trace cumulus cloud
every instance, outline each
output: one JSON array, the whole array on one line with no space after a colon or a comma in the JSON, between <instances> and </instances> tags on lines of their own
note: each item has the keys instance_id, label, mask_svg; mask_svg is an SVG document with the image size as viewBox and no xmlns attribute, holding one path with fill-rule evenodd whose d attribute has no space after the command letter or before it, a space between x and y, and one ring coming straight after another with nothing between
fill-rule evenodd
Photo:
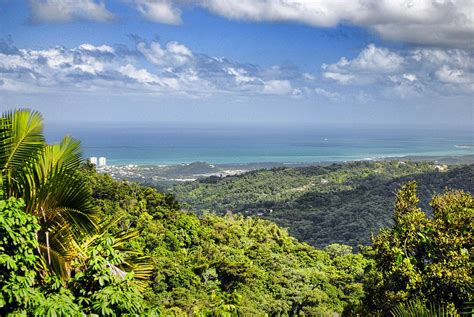
<instances>
[{"instance_id":1,"label":"cumulus cloud","mask_svg":"<svg viewBox=\"0 0 474 317\"><path fill-rule=\"evenodd\" d=\"M414 74L404 74L402 75L403 79L405 79L411 82L413 82L417 80L417 76Z\"/></svg>"},{"instance_id":2,"label":"cumulus cloud","mask_svg":"<svg viewBox=\"0 0 474 317\"><path fill-rule=\"evenodd\" d=\"M111 48L113 47L107 45L95 46L91 44L87 43L86 43L79 45L79 49L85 50L88 51L104 53L109 53L113 54L114 52L114 48Z\"/></svg>"},{"instance_id":3,"label":"cumulus cloud","mask_svg":"<svg viewBox=\"0 0 474 317\"><path fill-rule=\"evenodd\" d=\"M324 77L330 79L334 80L340 82L338 83L346 84L352 81L355 77L355 76L349 74L345 74L338 72L331 72L325 71L323 74Z\"/></svg>"},{"instance_id":4,"label":"cumulus cloud","mask_svg":"<svg viewBox=\"0 0 474 317\"><path fill-rule=\"evenodd\" d=\"M144 42L138 43L137 47L138 51L142 53L146 58L147 60L156 65L170 65L177 66L182 65L188 62L192 57L192 52L185 46L174 41L172 41L167 43L163 49L159 42L152 42L149 46Z\"/></svg>"},{"instance_id":5,"label":"cumulus cloud","mask_svg":"<svg viewBox=\"0 0 474 317\"><path fill-rule=\"evenodd\" d=\"M292 85L291 85L290 81L286 80L270 80L266 82L264 82L263 93L268 94L282 95L292 93L293 91Z\"/></svg>"},{"instance_id":6,"label":"cumulus cloud","mask_svg":"<svg viewBox=\"0 0 474 317\"><path fill-rule=\"evenodd\" d=\"M337 83L347 85L371 85L391 89L399 95L403 97L419 95L430 92L437 93L469 93L474 91L474 67L471 62L472 58L470 51L458 49L443 49L425 48L396 52L370 44L354 58L350 60L344 57L334 64L322 64L322 77Z\"/></svg>"},{"instance_id":7,"label":"cumulus cloud","mask_svg":"<svg viewBox=\"0 0 474 317\"><path fill-rule=\"evenodd\" d=\"M472 0L361 0L357 1L337 0L321 0L317 1L295 0L122 0L138 11L145 19L154 22L176 25L182 23L181 10L182 6L195 6L203 8L215 14L231 19L255 21L276 21L300 23L318 27L333 27L343 22L366 28L377 33L384 39L420 44L453 46L454 47L472 47L474 43L474 16L472 12ZM32 21L36 23L49 22L65 22L78 19L97 21L111 21L115 16L107 9L103 0L29 0L32 12Z\"/></svg>"},{"instance_id":8,"label":"cumulus cloud","mask_svg":"<svg viewBox=\"0 0 474 317\"><path fill-rule=\"evenodd\" d=\"M473 81L473 75L468 73L466 73L461 69L453 69L446 65L443 65L441 68L436 71L436 75L440 81L447 83L458 84L465 84L472 83Z\"/></svg>"},{"instance_id":9,"label":"cumulus cloud","mask_svg":"<svg viewBox=\"0 0 474 317\"><path fill-rule=\"evenodd\" d=\"M472 96L474 89L474 67L471 62L473 54L468 50L424 48L396 51L370 44L353 58L342 57L335 63L322 65L320 74L304 72L291 65L277 65L266 67L234 61L221 57L215 57L195 52L181 43L173 41L165 43L139 40L133 48L117 45L84 43L72 48L58 46L41 49L16 48L10 43L0 42L0 91L23 92L41 92L71 90L97 91L102 89L111 93L120 93L128 91L139 91L143 93L176 94L201 97L220 94L251 95L268 95L304 98L322 97L334 102L369 100L370 94L404 98L419 97L430 95L457 95ZM363 97L359 98L356 92L364 91Z\"/></svg>"},{"instance_id":10,"label":"cumulus cloud","mask_svg":"<svg viewBox=\"0 0 474 317\"><path fill-rule=\"evenodd\" d=\"M171 1L167 0L134 0L129 2L149 21L162 23L176 25L181 23L181 11L177 8L172 5Z\"/></svg>"},{"instance_id":11,"label":"cumulus cloud","mask_svg":"<svg viewBox=\"0 0 474 317\"><path fill-rule=\"evenodd\" d=\"M61 46L38 50L14 48L11 44L0 41L0 90L13 92L21 90L25 92L58 91L65 89L121 91L138 90L145 92L182 94L192 96L206 96L214 94L245 91L246 94L298 95L301 91L293 87L289 77L295 78L293 72L286 77L281 68L276 75L274 70L269 72L254 65L242 64L225 59L194 53L183 44L173 41L166 43L139 41L132 50L121 46L97 45L85 43L73 48L66 48Z\"/></svg>"},{"instance_id":12,"label":"cumulus cloud","mask_svg":"<svg viewBox=\"0 0 474 317\"><path fill-rule=\"evenodd\" d=\"M241 83L246 83L253 82L259 80L255 77L251 76L249 76L247 71L244 69L240 68L236 69L232 67L229 67L225 69L229 75L234 76L236 83L240 84Z\"/></svg>"},{"instance_id":13,"label":"cumulus cloud","mask_svg":"<svg viewBox=\"0 0 474 317\"><path fill-rule=\"evenodd\" d=\"M323 64L322 68L325 72L325 77L341 81L342 82L348 82L356 76L342 74L345 72L379 74L382 73L391 73L400 69L404 61L403 57L385 48L377 48L374 44L370 44L368 47L361 51L358 56L350 61L343 57L336 64Z\"/></svg>"},{"instance_id":14,"label":"cumulus cloud","mask_svg":"<svg viewBox=\"0 0 474 317\"><path fill-rule=\"evenodd\" d=\"M68 22L74 20L88 20L102 22L109 22L114 20L115 18L114 14L107 10L103 1L89 0L29 0L32 15L31 19L33 23L41 23L46 22L59 23Z\"/></svg>"},{"instance_id":15,"label":"cumulus cloud","mask_svg":"<svg viewBox=\"0 0 474 317\"><path fill-rule=\"evenodd\" d=\"M388 74L394 74L401 70L405 61L402 56L385 48L376 47L374 44L370 44L353 59L349 60L345 57L341 57L337 63L331 64L323 64L321 67L323 71L323 77L337 82L343 84L371 84L382 81L386 78Z\"/></svg>"},{"instance_id":16,"label":"cumulus cloud","mask_svg":"<svg viewBox=\"0 0 474 317\"><path fill-rule=\"evenodd\" d=\"M420 44L461 46L472 46L474 34L474 18L471 0L362 0L358 1L336 0L321 0L317 1L295 0L200 0L193 1L181 0L169 1L165 0L135 0L134 4L143 15L153 21L174 24L181 23L179 6L192 4L204 8L218 15L233 19L256 21L277 21L301 23L321 27L333 27L341 23L348 23L367 28L380 34L383 38L396 41L402 41Z\"/></svg>"}]
</instances>

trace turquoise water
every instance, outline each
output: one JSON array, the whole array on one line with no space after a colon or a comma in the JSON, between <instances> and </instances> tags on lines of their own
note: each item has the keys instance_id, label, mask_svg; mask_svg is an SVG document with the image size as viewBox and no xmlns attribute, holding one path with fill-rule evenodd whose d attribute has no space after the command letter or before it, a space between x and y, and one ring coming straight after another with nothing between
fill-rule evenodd
<instances>
[{"instance_id":1,"label":"turquoise water","mask_svg":"<svg viewBox=\"0 0 474 317\"><path fill-rule=\"evenodd\" d=\"M48 141L53 142L58 141L62 135L68 133L81 140L85 156L106 156L109 165L137 164L137 165L186 163L201 161L218 164L227 163L253 163L257 162L300 163L359 160L386 157L412 155L461 155L474 154L474 133L472 129L427 129L384 127L295 127L282 126L278 127L239 125L227 126L196 126L172 124L96 124L60 126L50 126L46 131Z\"/></svg>"}]
</instances>

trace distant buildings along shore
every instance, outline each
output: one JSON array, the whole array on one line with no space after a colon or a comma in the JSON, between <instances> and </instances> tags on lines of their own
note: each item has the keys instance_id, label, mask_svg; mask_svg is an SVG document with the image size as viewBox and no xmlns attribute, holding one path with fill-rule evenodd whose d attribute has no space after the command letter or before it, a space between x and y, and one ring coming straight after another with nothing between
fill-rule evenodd
<instances>
[{"instance_id":1,"label":"distant buildings along shore","mask_svg":"<svg viewBox=\"0 0 474 317\"><path fill-rule=\"evenodd\" d=\"M100 158L95 157L91 157L88 159L90 163L96 165L98 167L103 167L107 165L107 161L106 157L98 157Z\"/></svg>"}]
</instances>

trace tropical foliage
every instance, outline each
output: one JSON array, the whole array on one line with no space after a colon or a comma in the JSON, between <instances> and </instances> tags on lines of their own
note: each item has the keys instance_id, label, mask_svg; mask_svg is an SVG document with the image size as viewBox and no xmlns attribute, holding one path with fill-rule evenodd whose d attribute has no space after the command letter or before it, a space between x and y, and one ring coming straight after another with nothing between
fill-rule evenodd
<instances>
[{"instance_id":1,"label":"tropical foliage","mask_svg":"<svg viewBox=\"0 0 474 317\"><path fill-rule=\"evenodd\" d=\"M276 168L269 170L259 170L239 175L220 178L213 177L177 185L169 189L186 209L195 212L208 211L219 214L224 214L228 211L261 217L272 221L285 228L295 237L316 247L323 247L332 243L348 244L355 248L361 244L366 245L370 244L370 237L383 227L389 227L393 225L392 211L387 207L392 205L397 188L402 184L412 180L418 181L421 206L429 212L429 202L432 195L442 192L446 187L474 192L474 165L450 166L447 171L437 171L435 163L402 161L380 161L378 162L358 162L321 166Z\"/></svg>"},{"instance_id":2,"label":"tropical foliage","mask_svg":"<svg viewBox=\"0 0 474 317\"><path fill-rule=\"evenodd\" d=\"M421 317L457 317L461 316L452 304L447 305L443 304L439 304L427 303L419 299L417 299L402 303L398 304L395 308L392 309L391 314L395 317L414 317L412 316Z\"/></svg>"},{"instance_id":3,"label":"tropical foliage","mask_svg":"<svg viewBox=\"0 0 474 317\"><path fill-rule=\"evenodd\" d=\"M366 277L366 302L370 310L390 311L396 305L416 298L431 303L445 304L449 303L461 310L465 304L473 300L474 272L474 236L473 232L474 224L474 200L470 194L460 191L447 191L443 194L434 196L430 203L433 208L433 217L429 218L418 206L419 200L416 194L416 182L410 182L401 188L396 198L395 207L394 226L390 229L383 229L378 235L373 238L373 245L366 255L373 260L373 264Z\"/></svg>"},{"instance_id":4,"label":"tropical foliage","mask_svg":"<svg viewBox=\"0 0 474 317\"><path fill-rule=\"evenodd\" d=\"M95 240L94 244L87 249L87 261L75 261L72 265L74 275L64 283L57 275L45 275L41 268L45 263L38 255L37 249L39 245L36 239L36 234L40 228L35 217L25 211L25 205L22 199L10 198L6 200L0 200L0 315L5 316L31 315L38 316L84 316L84 314L97 314L103 316L119 316L125 314L145 313L145 303L132 274L117 274L118 267L124 260L121 254L113 248L114 242L113 237L105 237Z\"/></svg>"},{"instance_id":5,"label":"tropical foliage","mask_svg":"<svg viewBox=\"0 0 474 317\"><path fill-rule=\"evenodd\" d=\"M328 242L339 241L327 229L317 234L324 237L321 250L290 236L287 231L269 220L229 212L223 216L205 212L197 214L183 211L173 196L132 182L114 180L108 175L97 173L92 165L81 165L80 144L67 136L60 144L47 145L41 132L42 120L38 113L22 110L7 113L1 118L0 143L0 316L173 316L293 315L304 316L371 315L420 316L433 315L445 316L465 312L472 313L474 248L473 233L474 200L470 193L459 190L448 190L430 200L432 211L417 197L416 182L408 182L397 192L391 228L382 229L360 253L354 253L352 246ZM258 171L236 178L239 183L229 201L218 201L218 205L239 206L238 197L254 197L266 182L253 184L254 176L282 173L280 181L290 180L287 184L275 184L273 192L265 193L266 200L278 201L281 208L292 205L287 195L314 207L326 201L316 194L301 199L300 172L323 185L325 199L336 202L343 208L345 198L350 203L361 202L354 197L367 193L357 210L368 207L373 199L373 211L383 215L393 214L381 198L374 185L388 186L394 190L399 182L412 178L429 181L424 190L443 184L455 184L471 188L472 166L454 168L446 173L433 172L431 164L397 163L355 163L319 169ZM225 193L232 188L233 179L206 179L205 184L223 183ZM245 184L257 193L239 193ZM379 176L373 175L372 167L377 167ZM202 185L194 183L195 188L198 193ZM399 178L387 176L388 170ZM411 174L426 168L428 172ZM361 233L350 226L356 236ZM346 214L340 213L332 222ZM320 210L317 215L328 217ZM312 230L324 230L320 225Z\"/></svg>"},{"instance_id":6,"label":"tropical foliage","mask_svg":"<svg viewBox=\"0 0 474 317\"><path fill-rule=\"evenodd\" d=\"M77 177L77 170L81 163L81 155L79 142L67 136L59 143L51 145L46 144L42 133L43 123L41 115L37 112L26 110L19 110L5 113L0 120L0 182L5 197L12 197L23 198L26 203L26 211L36 217L41 229L37 232L40 252L49 266L63 277L69 277L71 260L81 254L78 251L78 243L83 238L96 230L96 223L94 218L95 210L87 187L82 184Z\"/></svg>"},{"instance_id":7,"label":"tropical foliage","mask_svg":"<svg viewBox=\"0 0 474 317\"><path fill-rule=\"evenodd\" d=\"M293 238L284 230L269 221L230 215L223 217L207 214L200 216L178 210L176 202L168 195L162 194L151 188L124 181L119 183L109 176L85 170L84 175L88 178L101 213L106 218L120 215L121 219L111 231L127 228L138 230L140 234L135 241L135 247L151 257L154 267L153 279L146 296L150 306L159 307L165 313L181 315L231 313L252 314L318 314L341 313L350 306L358 306L363 295L362 276L367 262L361 254L353 254L350 246L332 245L325 250L318 250Z\"/></svg>"},{"instance_id":8,"label":"tropical foliage","mask_svg":"<svg viewBox=\"0 0 474 317\"><path fill-rule=\"evenodd\" d=\"M135 233L118 233L116 239L108 236L105 229L110 225L97 222L97 212L89 188L80 177L79 167L82 163L79 142L67 136L59 144L46 145L42 131L42 118L36 111L19 110L6 113L0 118L0 285L0 315L81 316L85 313L105 315L143 312L145 307L132 273L127 273L121 268L136 268L141 277L148 277L147 266L137 265L138 251L124 252L123 246Z\"/></svg>"}]
</instances>

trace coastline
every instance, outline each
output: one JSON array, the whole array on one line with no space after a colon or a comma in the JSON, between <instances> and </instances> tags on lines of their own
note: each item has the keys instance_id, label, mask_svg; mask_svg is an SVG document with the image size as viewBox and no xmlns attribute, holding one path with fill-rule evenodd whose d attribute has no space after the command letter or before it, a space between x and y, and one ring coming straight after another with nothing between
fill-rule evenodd
<instances>
[{"instance_id":1,"label":"coastline","mask_svg":"<svg viewBox=\"0 0 474 317\"><path fill-rule=\"evenodd\" d=\"M175 183L195 181L201 179L212 177L223 177L242 174L255 170L285 167L327 166L334 164L346 164L354 162L374 161L402 161L431 162L442 165L455 165L474 164L474 154L472 155L428 156L416 155L399 156L340 161L326 161L302 163L292 163L266 162L213 164L206 162L198 162L175 164L139 165L135 164L119 165L112 165L96 168L99 172L108 174L117 179L123 179L142 182L162 186L166 186Z\"/></svg>"}]
</instances>

